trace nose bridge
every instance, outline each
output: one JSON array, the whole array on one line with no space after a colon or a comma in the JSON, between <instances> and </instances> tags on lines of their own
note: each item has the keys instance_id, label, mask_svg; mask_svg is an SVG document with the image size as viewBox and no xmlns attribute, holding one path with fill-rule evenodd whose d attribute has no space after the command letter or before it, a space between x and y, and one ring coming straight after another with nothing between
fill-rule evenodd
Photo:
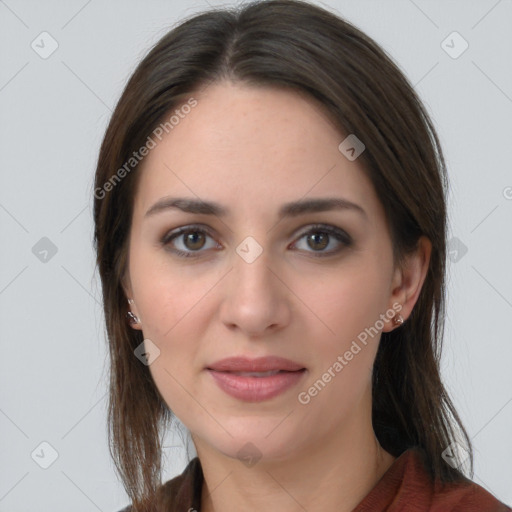
<instances>
[{"instance_id":1,"label":"nose bridge","mask_svg":"<svg viewBox=\"0 0 512 512\"><path fill-rule=\"evenodd\" d=\"M263 333L268 327L283 324L286 310L282 285L275 275L275 265L272 261L271 250L266 242L269 238L267 237L260 243L255 237L263 238L265 235L247 236L235 247L235 253L233 257L233 268L230 274L230 282L222 310L222 319L225 324L237 327L249 334Z\"/></svg>"},{"instance_id":2,"label":"nose bridge","mask_svg":"<svg viewBox=\"0 0 512 512\"><path fill-rule=\"evenodd\" d=\"M269 292L271 285L269 277L273 274L270 269L272 264L271 259L271 251L266 238L262 241L263 235L258 236L259 242L255 236L249 235L244 238L235 248L234 267L234 276L235 286L240 287L244 292L248 290L257 290L261 287L268 289Z\"/></svg>"}]
</instances>

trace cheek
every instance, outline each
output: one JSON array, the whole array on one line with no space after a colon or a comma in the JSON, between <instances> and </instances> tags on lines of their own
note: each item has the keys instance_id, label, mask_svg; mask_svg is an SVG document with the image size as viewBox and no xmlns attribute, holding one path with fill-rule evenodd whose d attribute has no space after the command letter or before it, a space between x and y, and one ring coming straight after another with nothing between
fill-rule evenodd
<instances>
[{"instance_id":1,"label":"cheek","mask_svg":"<svg viewBox=\"0 0 512 512\"><path fill-rule=\"evenodd\" d=\"M210 314L208 307L208 290L212 289L219 278L216 272L209 272L199 275L192 265L184 267L171 262L169 257L160 253L155 256L155 251L145 250L136 251L130 256L132 285L137 299L137 309L140 315L144 338L153 341L160 351L159 357L151 364L150 369L156 384L166 399L170 397L179 402L183 390L179 383L185 386L189 392L195 391L190 387L195 385L192 377L200 371L204 356L200 351L205 349L201 344Z\"/></svg>"},{"instance_id":2,"label":"cheek","mask_svg":"<svg viewBox=\"0 0 512 512\"><path fill-rule=\"evenodd\" d=\"M183 330L182 322L188 320L190 314L197 317L198 306L206 290L210 289L215 283L216 275L201 276L194 270L193 266L183 267L171 260L171 256L152 249L135 249L130 256L130 273L134 294L137 298L137 307L143 327L145 336L149 338L153 337L163 343L167 343L167 338L172 339L175 335L175 331Z\"/></svg>"},{"instance_id":3,"label":"cheek","mask_svg":"<svg viewBox=\"0 0 512 512\"><path fill-rule=\"evenodd\" d=\"M336 344L349 342L365 329L375 325L381 314L385 313L389 297L389 281L386 277L386 271L379 265L367 259L359 264L332 273L324 283L319 284L312 281L304 282L300 285L298 293L317 315L318 323L318 329L325 333L326 339L330 339Z\"/></svg>"},{"instance_id":4,"label":"cheek","mask_svg":"<svg viewBox=\"0 0 512 512\"><path fill-rule=\"evenodd\" d=\"M310 293L308 298L321 320L311 316L312 321L317 326L311 329L312 335L307 348L311 354L312 370L307 381L300 391L303 392L301 404L306 404L304 411L331 411L331 417L325 419L326 424L334 424L342 417L348 416L365 395L371 385L373 365L380 339L381 326L376 324L386 307L386 283L380 277L379 273L371 270L368 265L345 273L341 272L336 280L332 280L328 287L309 287ZM337 411L332 412L333 403Z\"/></svg>"},{"instance_id":5,"label":"cheek","mask_svg":"<svg viewBox=\"0 0 512 512\"><path fill-rule=\"evenodd\" d=\"M389 280L383 263L369 254L360 257L356 264L340 269L321 284L310 281L308 286L301 286L300 290L319 318L310 315L316 326L313 328L314 350L311 354L315 364L304 390L309 395L308 389L313 394L316 406L330 408L332 403L336 403L339 415L347 414L366 392L371 384L373 366L380 339L381 324L380 315L385 313L388 301Z\"/></svg>"}]
</instances>

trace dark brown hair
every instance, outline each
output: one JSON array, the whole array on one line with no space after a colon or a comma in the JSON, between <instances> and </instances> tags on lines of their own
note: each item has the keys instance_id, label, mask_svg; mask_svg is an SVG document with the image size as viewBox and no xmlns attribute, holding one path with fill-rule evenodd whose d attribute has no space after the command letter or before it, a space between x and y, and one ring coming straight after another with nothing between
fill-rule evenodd
<instances>
[{"instance_id":1,"label":"dark brown hair","mask_svg":"<svg viewBox=\"0 0 512 512\"><path fill-rule=\"evenodd\" d=\"M392 59L368 36L328 10L297 0L269 0L226 9L216 9L192 16L166 34L149 52L131 76L114 111L102 143L97 164L94 197L95 245L102 288L111 365L109 413L109 444L114 462L136 510L145 510L161 482L161 438L173 417L158 391L148 369L134 355L134 349L143 341L142 332L131 329L125 317L129 306L121 283L125 274L133 204L137 182L136 166L107 190L105 186L159 124L178 104L209 83L227 80L255 86L285 87L315 99L327 111L341 133L354 133L367 147L358 160L364 167L384 207L391 232L396 262L415 247L422 234L433 243L429 270L416 306L404 326L382 335L373 370L373 428L382 447L396 457L412 446L422 447L431 476L447 482L464 478L463 473L444 462L442 452L455 440L468 450L472 476L473 462L471 442L440 379L440 363L445 307L446 212L446 173L444 159L434 126L416 93Z\"/></svg>"}]
</instances>

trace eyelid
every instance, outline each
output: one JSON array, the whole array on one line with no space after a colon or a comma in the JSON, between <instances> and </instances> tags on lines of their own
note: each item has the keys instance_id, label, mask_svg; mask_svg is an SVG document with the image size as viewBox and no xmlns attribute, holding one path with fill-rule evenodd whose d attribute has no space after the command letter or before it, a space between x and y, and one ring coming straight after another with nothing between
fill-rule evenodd
<instances>
[{"instance_id":1,"label":"eyelid","mask_svg":"<svg viewBox=\"0 0 512 512\"><path fill-rule=\"evenodd\" d=\"M193 232L195 231L204 233L213 238L214 237L211 231L208 227L201 224L189 224L191 225L186 225L167 232L163 236L161 239L161 243L165 244L183 234L189 232Z\"/></svg>"},{"instance_id":2,"label":"eyelid","mask_svg":"<svg viewBox=\"0 0 512 512\"><path fill-rule=\"evenodd\" d=\"M333 225L318 223L312 223L295 230L294 239L292 243L293 247L305 236L311 233L318 232L327 233L330 237L335 238L343 247L328 251L305 251L312 254L315 257L324 257L337 255L344 247L348 247L352 245L353 241L352 237L343 229ZM190 232L199 232L215 239L209 227L201 224L189 224L168 232L162 237L160 242L162 246L166 247L175 239L184 234ZM179 249L172 248L168 250L183 257L198 257L206 250L190 251L185 252ZM215 240L218 249L219 243Z\"/></svg>"},{"instance_id":3,"label":"eyelid","mask_svg":"<svg viewBox=\"0 0 512 512\"><path fill-rule=\"evenodd\" d=\"M352 243L353 241L352 237L343 229L329 224L316 223L307 225L307 229L301 231L296 235L299 239L312 232L325 232L330 235L335 236L339 236L345 238L345 243Z\"/></svg>"},{"instance_id":4,"label":"eyelid","mask_svg":"<svg viewBox=\"0 0 512 512\"><path fill-rule=\"evenodd\" d=\"M204 234L213 239L215 238L208 227L200 224L192 224L177 228L168 232L161 238L160 243L165 249L172 244L170 243L182 235L189 232L199 232ZM195 257L206 251L202 250L186 252L175 248L168 248L169 251L184 257ZM220 245L215 241L217 248Z\"/></svg>"}]
</instances>

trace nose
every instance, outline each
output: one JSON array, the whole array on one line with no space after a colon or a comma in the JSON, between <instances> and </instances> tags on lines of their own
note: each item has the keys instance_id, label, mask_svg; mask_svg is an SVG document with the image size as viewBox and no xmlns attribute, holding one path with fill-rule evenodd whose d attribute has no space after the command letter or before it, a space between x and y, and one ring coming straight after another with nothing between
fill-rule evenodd
<instances>
[{"instance_id":1,"label":"nose","mask_svg":"<svg viewBox=\"0 0 512 512\"><path fill-rule=\"evenodd\" d=\"M222 322L231 330L239 330L247 337L261 337L285 327L289 323L291 312L290 306L291 292L285 283L286 279L280 270L278 265L270 260L269 251L264 250L253 260L254 254L250 255L250 251L254 251L254 246L249 246L249 251L244 252L243 243L237 252L233 253L233 266L226 280L220 314Z\"/></svg>"}]
</instances>

